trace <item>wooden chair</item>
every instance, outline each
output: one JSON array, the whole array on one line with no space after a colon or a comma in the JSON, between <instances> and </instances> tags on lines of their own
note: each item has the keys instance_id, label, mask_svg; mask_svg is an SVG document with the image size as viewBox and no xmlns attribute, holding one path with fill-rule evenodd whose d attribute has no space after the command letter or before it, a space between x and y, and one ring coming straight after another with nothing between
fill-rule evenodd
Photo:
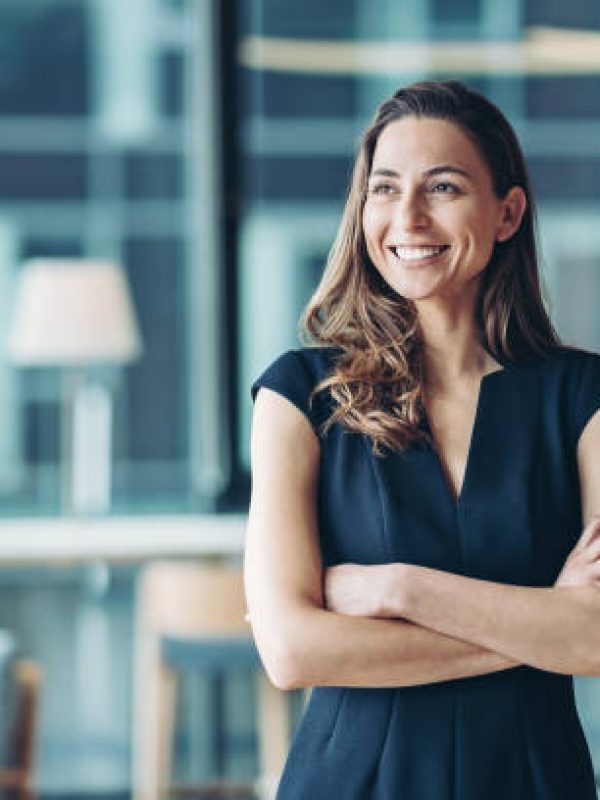
<instances>
[{"instance_id":1,"label":"wooden chair","mask_svg":"<svg viewBox=\"0 0 600 800\"><path fill-rule=\"evenodd\" d=\"M41 673L35 662L25 659L17 659L13 666L14 683L17 694L16 715L10 730L10 741L9 764L0 767L0 797L7 800L34 800L36 796L33 787L33 778L38 699L41 682Z\"/></svg>"},{"instance_id":2,"label":"wooden chair","mask_svg":"<svg viewBox=\"0 0 600 800\"><path fill-rule=\"evenodd\" d=\"M133 770L133 800L155 800L176 795L200 797L272 797L289 747L288 695L273 686L261 666L245 616L246 611L242 569L182 562L155 562L142 570L137 587L134 659ZM176 699L176 668L184 666L201 668L209 663L218 670L228 661L237 668L241 665L255 672L257 680L260 777L258 782L250 780L243 783L220 780L198 786L174 787L170 782Z\"/></svg>"}]
</instances>

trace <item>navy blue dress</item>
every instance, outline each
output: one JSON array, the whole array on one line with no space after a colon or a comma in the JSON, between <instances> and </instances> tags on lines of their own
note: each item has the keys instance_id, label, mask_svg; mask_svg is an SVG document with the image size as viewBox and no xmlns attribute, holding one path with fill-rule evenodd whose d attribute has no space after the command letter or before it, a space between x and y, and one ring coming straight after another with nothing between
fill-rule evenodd
<instances>
[{"instance_id":1,"label":"navy blue dress","mask_svg":"<svg viewBox=\"0 0 600 800\"><path fill-rule=\"evenodd\" d=\"M426 445L415 445L402 455L386 449L384 459L373 456L369 437L344 430L339 422L324 437L318 429L330 409L331 399L321 392L310 409L307 400L312 387L331 370L337 348L302 348L288 351L276 359L251 386L252 398L263 385L283 395L307 416L320 440L321 456L318 501L319 534L324 567L345 562L368 564L404 562L511 585L550 587L583 531L575 445L587 421L600 406L600 355L576 349L518 365L509 363L482 379L463 487L457 503L451 495L436 450ZM572 677L523 665L485 675L396 688L315 687L295 731L277 795L278 800L517 800L596 800L592 761L576 709Z\"/></svg>"}]
</instances>

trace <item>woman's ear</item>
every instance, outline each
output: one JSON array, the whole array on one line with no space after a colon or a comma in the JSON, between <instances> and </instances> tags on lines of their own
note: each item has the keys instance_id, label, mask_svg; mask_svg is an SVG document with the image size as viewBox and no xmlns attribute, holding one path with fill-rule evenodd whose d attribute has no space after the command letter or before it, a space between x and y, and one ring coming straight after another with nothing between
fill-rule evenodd
<instances>
[{"instance_id":1,"label":"woman's ear","mask_svg":"<svg viewBox=\"0 0 600 800\"><path fill-rule=\"evenodd\" d=\"M515 234L519 228L527 206L527 201L525 193L521 186L513 186L502 201L501 208L501 218L500 223L496 232L496 241L501 242L505 242Z\"/></svg>"}]
</instances>

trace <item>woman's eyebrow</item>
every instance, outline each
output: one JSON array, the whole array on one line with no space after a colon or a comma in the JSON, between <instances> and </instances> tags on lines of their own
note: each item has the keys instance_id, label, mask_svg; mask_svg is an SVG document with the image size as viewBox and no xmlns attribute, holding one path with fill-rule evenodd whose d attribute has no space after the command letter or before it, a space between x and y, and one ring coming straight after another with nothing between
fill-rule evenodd
<instances>
[{"instance_id":1,"label":"woman's eyebrow","mask_svg":"<svg viewBox=\"0 0 600 800\"><path fill-rule=\"evenodd\" d=\"M460 167L448 164L444 164L430 168L423 173L424 177L430 177L444 173L444 174L451 173L460 175L467 179L473 181L472 177L467 171ZM378 168L371 172L371 176L382 176L396 178L401 178L400 174L394 170L386 168Z\"/></svg>"}]
</instances>

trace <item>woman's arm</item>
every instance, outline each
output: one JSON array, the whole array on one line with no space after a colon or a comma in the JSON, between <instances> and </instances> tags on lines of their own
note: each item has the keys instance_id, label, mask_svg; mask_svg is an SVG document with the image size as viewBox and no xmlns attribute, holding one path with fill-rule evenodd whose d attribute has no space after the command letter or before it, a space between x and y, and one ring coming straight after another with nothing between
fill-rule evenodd
<instances>
[{"instance_id":1,"label":"woman's arm","mask_svg":"<svg viewBox=\"0 0 600 800\"><path fill-rule=\"evenodd\" d=\"M288 400L263 387L256 398L252 429L252 490L244 558L246 596L253 633L267 673L277 686L287 689L321 685L369 687L387 687L422 684L477 675L518 666L517 662L488 649L435 632L403 620L375 619L352 617L324 609L322 588L323 572L318 539L316 504L320 453L319 441L306 418Z\"/></svg>"},{"instance_id":2,"label":"woman's arm","mask_svg":"<svg viewBox=\"0 0 600 800\"><path fill-rule=\"evenodd\" d=\"M401 600L396 603L398 612L421 625L492 649L542 669L567 674L600 676L600 410L588 420L580 436L577 447L577 460L581 497L582 518L585 528L565 567L571 570L571 579L565 580L561 574L556 586L549 588L520 587L478 580L410 565L391 565L401 569L408 568L403 574Z\"/></svg>"},{"instance_id":3,"label":"woman's arm","mask_svg":"<svg viewBox=\"0 0 600 800\"><path fill-rule=\"evenodd\" d=\"M417 565L399 563L374 567L352 564L343 564L327 569L325 577L325 604L328 609L351 615L406 618L433 631L477 644L481 647L542 669L561 673L600 676L600 410L588 422L578 441L577 458L581 495L582 518L585 526L579 541L569 556L554 586L550 588L516 586L475 579Z\"/></svg>"},{"instance_id":4,"label":"woman's arm","mask_svg":"<svg viewBox=\"0 0 600 800\"><path fill-rule=\"evenodd\" d=\"M600 676L600 592L594 586L576 586L543 588L511 585L476 579L434 569L406 564L390 565L398 570L398 582L402 584L402 600L396 604L396 612L431 629L498 651L540 669L566 674Z\"/></svg>"}]
</instances>

